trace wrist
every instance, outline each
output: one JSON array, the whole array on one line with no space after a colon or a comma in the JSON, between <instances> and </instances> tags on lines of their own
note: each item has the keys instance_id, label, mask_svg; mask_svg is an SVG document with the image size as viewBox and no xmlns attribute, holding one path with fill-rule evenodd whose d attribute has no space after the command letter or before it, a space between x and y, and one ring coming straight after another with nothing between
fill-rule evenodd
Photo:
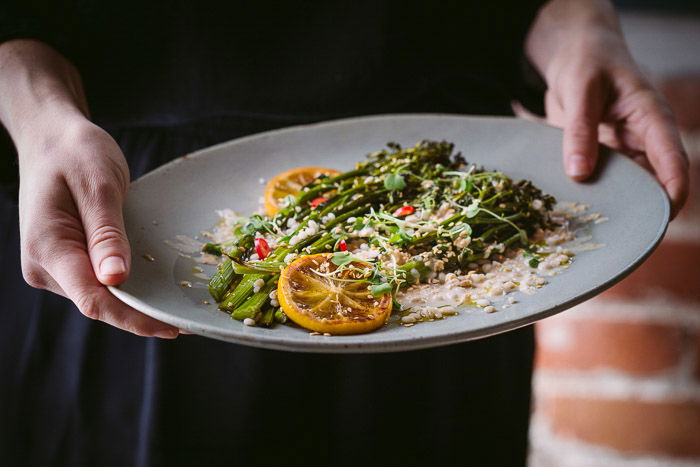
<instances>
[{"instance_id":1,"label":"wrist","mask_svg":"<svg viewBox=\"0 0 700 467\"><path fill-rule=\"evenodd\" d=\"M616 50L620 47L625 50L624 41L616 13L611 3L607 0L551 0L540 10L531 27L525 42L526 55L546 80L550 65L563 55L580 55L601 49L610 54L616 54Z\"/></svg>"},{"instance_id":2,"label":"wrist","mask_svg":"<svg viewBox=\"0 0 700 467\"><path fill-rule=\"evenodd\" d=\"M40 42L31 40L13 40L0 44L0 119L18 147L37 137L37 129L54 129L79 118L86 119L87 109L79 74L70 62L49 46Z\"/></svg>"},{"instance_id":3,"label":"wrist","mask_svg":"<svg viewBox=\"0 0 700 467\"><path fill-rule=\"evenodd\" d=\"M82 135L87 134L95 126L83 114L72 106L61 102L48 102L29 113L15 125L11 134L16 147L20 164L26 159L52 153L52 150L65 142L79 141Z\"/></svg>"}]
</instances>

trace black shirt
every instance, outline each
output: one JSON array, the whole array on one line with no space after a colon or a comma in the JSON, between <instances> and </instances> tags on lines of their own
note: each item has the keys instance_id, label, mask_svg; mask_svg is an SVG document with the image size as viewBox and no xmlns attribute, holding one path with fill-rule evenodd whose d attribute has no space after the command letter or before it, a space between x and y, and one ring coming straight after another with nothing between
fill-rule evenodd
<instances>
[{"instance_id":1,"label":"black shirt","mask_svg":"<svg viewBox=\"0 0 700 467\"><path fill-rule=\"evenodd\" d=\"M284 115L307 120L382 112L448 111L466 113L493 113L496 105L501 112L520 91L522 83L519 69L524 36L538 5L538 1L372 1L338 2L320 0L299 2L171 2L22 1L13 16L0 23L0 38L31 36L49 42L75 63L82 75L95 119L118 123L174 123L217 115Z\"/></svg>"}]
</instances>

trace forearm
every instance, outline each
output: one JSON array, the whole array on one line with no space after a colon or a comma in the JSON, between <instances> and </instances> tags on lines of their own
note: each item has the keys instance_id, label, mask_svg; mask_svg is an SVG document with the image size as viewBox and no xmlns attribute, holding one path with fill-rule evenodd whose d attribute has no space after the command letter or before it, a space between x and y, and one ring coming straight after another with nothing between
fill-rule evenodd
<instances>
[{"instance_id":1,"label":"forearm","mask_svg":"<svg viewBox=\"0 0 700 467\"><path fill-rule=\"evenodd\" d=\"M617 15L611 3L607 0L551 0L542 7L531 27L525 43L525 50L528 57L545 79L550 78L552 60L574 41L578 42L582 49L588 47L586 42L593 41L604 43L607 48L625 47Z\"/></svg>"},{"instance_id":2,"label":"forearm","mask_svg":"<svg viewBox=\"0 0 700 467\"><path fill-rule=\"evenodd\" d=\"M0 121L7 129L13 140L18 147L31 137L32 129L38 125L64 123L66 119L86 117L88 112L81 80L78 72L70 62L48 45L34 40L13 40L0 44Z\"/></svg>"}]
</instances>

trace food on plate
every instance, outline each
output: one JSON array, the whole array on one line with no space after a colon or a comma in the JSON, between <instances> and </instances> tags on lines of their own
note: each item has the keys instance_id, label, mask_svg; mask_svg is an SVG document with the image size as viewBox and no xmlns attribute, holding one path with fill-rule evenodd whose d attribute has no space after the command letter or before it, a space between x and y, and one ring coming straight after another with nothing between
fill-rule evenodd
<instances>
[{"instance_id":1,"label":"food on plate","mask_svg":"<svg viewBox=\"0 0 700 467\"><path fill-rule=\"evenodd\" d=\"M295 260L281 272L276 293L279 303L286 314L291 320L307 329L319 332L335 334L354 334L372 331L385 323L389 317L392 307L391 294L386 294L376 297L372 294L366 281L373 273L371 265L365 262L353 261L337 265L331 252L304 256Z\"/></svg>"},{"instance_id":2,"label":"food on plate","mask_svg":"<svg viewBox=\"0 0 700 467\"><path fill-rule=\"evenodd\" d=\"M286 171L279 174L270 180L265 187L264 196L264 205L265 211L268 216L273 216L279 211L281 201L290 195L296 195L303 187L322 175L327 176L331 176L340 175L339 171L333 169L316 167L303 167Z\"/></svg>"},{"instance_id":3,"label":"food on plate","mask_svg":"<svg viewBox=\"0 0 700 467\"><path fill-rule=\"evenodd\" d=\"M468 164L449 142L423 141L408 149L390 142L385 149L369 155L352 170L344 172L314 167L295 169L276 176L266 186L264 200L265 215L239 216L227 210L203 251L222 258L217 271L209 282L209 290L221 310L246 323L266 326L289 320L317 333L344 334L368 332L381 327L394 313L405 327L455 314L457 305L475 306L491 313L501 301L505 309L515 301L506 295L514 291L529 293L546 283L542 276L551 275L569 264L572 253L559 245L573 238L564 217L554 213L555 200L528 181L514 181L504 174Z\"/></svg>"}]
</instances>

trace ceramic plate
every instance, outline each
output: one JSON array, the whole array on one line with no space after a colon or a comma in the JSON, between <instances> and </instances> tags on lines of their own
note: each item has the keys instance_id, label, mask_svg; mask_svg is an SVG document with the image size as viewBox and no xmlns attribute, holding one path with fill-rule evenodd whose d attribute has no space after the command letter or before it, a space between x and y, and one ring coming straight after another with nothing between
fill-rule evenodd
<instances>
[{"instance_id":1,"label":"ceramic plate","mask_svg":"<svg viewBox=\"0 0 700 467\"><path fill-rule=\"evenodd\" d=\"M432 115L389 115L348 119L272 131L217 145L178 159L146 175L132 184L125 207L125 219L133 254L131 275L126 283L110 290L122 301L152 317L197 334L234 343L281 350L317 352L368 352L401 351L449 344L476 339L518 328L565 310L605 290L630 273L653 251L665 232L670 213L666 195L652 177L623 155L606 154L599 174L590 183L578 184L563 175L561 160L561 130L517 119ZM426 322L407 328L394 323L368 334L349 336L312 336L308 331L284 324L270 329L246 326L202 301L210 300L204 280L193 278L194 261L166 244L180 235L194 237L211 228L218 220L215 209L230 208L243 215L256 210L263 188L258 179L267 179L284 170L304 166L323 166L346 170L391 140L409 147L422 139L452 140L469 162L500 170L515 179L527 178L561 201L575 201L589 205L591 212L600 212L610 220L590 227L594 242L606 246L578 253L569 269L550 279L550 283L533 296L516 293L518 304L492 314L469 310L440 321ZM192 281L193 288L181 287L181 281ZM155 261L143 259L150 254Z\"/></svg>"}]
</instances>

